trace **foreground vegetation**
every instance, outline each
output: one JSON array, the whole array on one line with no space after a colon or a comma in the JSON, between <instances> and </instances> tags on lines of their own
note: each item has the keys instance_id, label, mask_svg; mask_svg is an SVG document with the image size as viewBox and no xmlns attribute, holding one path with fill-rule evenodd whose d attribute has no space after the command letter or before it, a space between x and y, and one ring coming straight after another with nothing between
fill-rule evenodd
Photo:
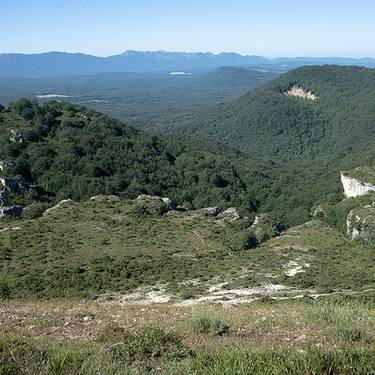
<instances>
[{"instance_id":1,"label":"foreground vegetation","mask_svg":"<svg viewBox=\"0 0 375 375\"><path fill-rule=\"evenodd\" d=\"M243 306L202 306L191 308L172 305L124 305L71 300L56 300L48 302L5 302L1 304L0 313L1 336L0 341L0 373L5 374L90 374L94 373L109 374L244 374L373 374L375 370L374 305L354 301L328 302L324 300L287 303L259 303Z\"/></svg>"},{"instance_id":2,"label":"foreground vegetation","mask_svg":"<svg viewBox=\"0 0 375 375\"><path fill-rule=\"evenodd\" d=\"M165 298L176 300L207 298L211 300L248 300L270 294L274 294L280 297L289 297L307 294L350 290L356 292L375 287L375 263L373 246L350 240L341 232L315 221L287 230L279 236L270 239L272 226L265 227L259 235L263 243L253 247L252 218L243 218L231 224L227 220L226 216L210 216L203 209L184 212L176 211L156 215L142 209L136 201L128 201L109 196L100 196L82 203L66 202L34 219L21 219L0 222L0 294L6 298L79 296L94 297L109 293L139 293L139 299L147 299L151 292L156 291Z\"/></svg>"}]
</instances>

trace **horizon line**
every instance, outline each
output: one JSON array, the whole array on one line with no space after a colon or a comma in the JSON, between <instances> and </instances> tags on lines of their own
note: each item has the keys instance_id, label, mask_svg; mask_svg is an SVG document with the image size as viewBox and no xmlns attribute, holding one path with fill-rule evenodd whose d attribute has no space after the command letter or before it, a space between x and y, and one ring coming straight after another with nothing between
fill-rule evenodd
<instances>
[{"instance_id":1,"label":"horizon line","mask_svg":"<svg viewBox=\"0 0 375 375\"><path fill-rule=\"evenodd\" d=\"M94 57L103 58L107 58L115 56L119 56L124 55L129 52L148 53L165 53L188 54L210 54L216 56L224 54L234 54L243 57L254 57L263 58L271 61L279 59L323 59L327 58L336 59L349 59L358 60L371 59L375 59L375 57L369 56L363 56L359 57L338 55L317 55L311 56L307 55L291 56L286 55L273 57L264 55L252 54L243 54L238 52L230 51L224 51L215 53L210 51L192 51L170 50L165 50L161 49L155 50L138 50L130 49L122 52L106 55L98 55L91 53L82 52L78 51L72 51L52 50L40 52L0 52L0 55L39 55L57 53L61 54L84 55Z\"/></svg>"}]
</instances>

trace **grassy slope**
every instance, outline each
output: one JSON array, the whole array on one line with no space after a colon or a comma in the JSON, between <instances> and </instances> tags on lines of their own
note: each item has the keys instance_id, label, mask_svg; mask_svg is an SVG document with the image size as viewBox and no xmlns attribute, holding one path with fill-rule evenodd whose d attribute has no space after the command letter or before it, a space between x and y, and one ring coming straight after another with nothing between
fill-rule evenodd
<instances>
[{"instance_id":1,"label":"grassy slope","mask_svg":"<svg viewBox=\"0 0 375 375\"><path fill-rule=\"evenodd\" d=\"M0 305L0 371L5 374L93 374L175 374L234 375L257 374L261 375L302 374L333 374L348 375L371 374L375 371L374 352L375 337L374 332L375 321L374 308L360 303L281 303L277 304L257 303L245 306L209 306L194 308L171 305L143 306L70 300L63 299L46 302L7 302Z\"/></svg>"},{"instance_id":2,"label":"grassy slope","mask_svg":"<svg viewBox=\"0 0 375 375\"><path fill-rule=\"evenodd\" d=\"M159 218L144 217L134 213L133 203L125 201L108 203L104 200L63 205L38 219L26 221L4 222L0 224L0 244L2 264L2 286L4 295L8 294L12 297L53 296L90 296L111 292L127 293L141 287L156 288L174 299L185 299L208 296L213 300L259 297L263 292L252 288L272 284L282 284L286 288L274 295L285 296L307 293L311 289L321 292L348 289L358 290L374 287L374 253L371 247L348 241L345 236L316 222L289 229L284 235L274 238L255 249L236 253L229 249L228 242L231 235L247 224L243 220L234 225L222 225L220 219L205 216L195 211L165 215ZM304 272L288 278L284 273L296 267L302 267ZM254 291L249 294L235 288L243 288ZM15 230L1 230L6 227L21 227ZM215 292L209 291L210 287L215 287Z\"/></svg>"}]
</instances>

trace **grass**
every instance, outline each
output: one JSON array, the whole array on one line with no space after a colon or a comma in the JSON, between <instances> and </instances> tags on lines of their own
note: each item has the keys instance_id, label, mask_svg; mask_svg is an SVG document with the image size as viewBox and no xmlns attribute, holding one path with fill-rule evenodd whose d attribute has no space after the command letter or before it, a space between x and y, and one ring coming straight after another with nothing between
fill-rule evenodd
<instances>
[{"instance_id":1,"label":"grass","mask_svg":"<svg viewBox=\"0 0 375 375\"><path fill-rule=\"evenodd\" d=\"M245 220L232 225L222 225L221 219L202 215L195 211L155 217L135 215L132 202L126 201L113 202L103 199L102 200L63 205L38 219L30 220L4 221L0 222L0 295L4 298L25 298L88 297L93 298L110 293L126 294L130 292L149 288L162 287L172 299L191 299L209 295L211 286L218 283L227 291L222 298L238 298L231 290L255 288L267 284L285 285L284 291L276 294L280 297L290 297L314 289L317 293L349 290L358 291L375 287L375 254L372 247L348 240L344 235L317 222L295 227L255 248L239 252L232 251L228 245L228 239L235 233L242 230ZM296 262L304 271L292 277L286 276L289 262ZM16 230L1 230L7 227L20 227ZM248 298L257 298L263 296L256 294Z\"/></svg>"},{"instance_id":2,"label":"grass","mask_svg":"<svg viewBox=\"0 0 375 375\"><path fill-rule=\"evenodd\" d=\"M47 301L4 301L0 308L0 374L159 374L308 374L375 374L375 312L372 306L358 302L342 303L332 303L328 301L302 302L257 303L241 306L204 305L198 308L184 307L170 304L162 305L121 305L117 303L103 303L81 300L60 299ZM338 333L337 328L344 323L348 329L356 326L359 320L362 334L354 339ZM219 334L214 328L218 323L229 322L230 329L223 334ZM210 323L202 325L202 319Z\"/></svg>"}]
</instances>

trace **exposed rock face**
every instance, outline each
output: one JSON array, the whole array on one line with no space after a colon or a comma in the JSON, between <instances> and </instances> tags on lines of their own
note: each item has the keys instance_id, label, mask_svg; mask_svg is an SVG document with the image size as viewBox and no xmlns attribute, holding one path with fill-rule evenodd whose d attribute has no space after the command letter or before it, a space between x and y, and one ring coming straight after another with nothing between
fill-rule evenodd
<instances>
[{"instance_id":1,"label":"exposed rock face","mask_svg":"<svg viewBox=\"0 0 375 375\"><path fill-rule=\"evenodd\" d=\"M0 219L8 217L13 217L20 216L22 212L22 207L20 206L10 206L9 195L8 190L3 190L5 191L0 191Z\"/></svg>"},{"instance_id":2,"label":"exposed rock face","mask_svg":"<svg viewBox=\"0 0 375 375\"><path fill-rule=\"evenodd\" d=\"M26 183L22 177L18 177L16 178L0 178L0 183L3 187L5 189L12 193L21 193L26 191L27 189Z\"/></svg>"},{"instance_id":3,"label":"exposed rock face","mask_svg":"<svg viewBox=\"0 0 375 375\"><path fill-rule=\"evenodd\" d=\"M303 98L309 100L314 101L319 98L318 97L312 93L304 90L304 89L296 85L295 85L285 93L286 95L291 96Z\"/></svg>"},{"instance_id":4,"label":"exposed rock face","mask_svg":"<svg viewBox=\"0 0 375 375\"><path fill-rule=\"evenodd\" d=\"M16 217L21 215L22 211L22 207L20 206L9 206L7 207L0 207L0 219L8 217Z\"/></svg>"},{"instance_id":5,"label":"exposed rock face","mask_svg":"<svg viewBox=\"0 0 375 375\"><path fill-rule=\"evenodd\" d=\"M143 195L139 195L136 200L139 201L141 201L148 202L146 201L162 202L165 204L168 210L174 210L175 208L175 204L171 198L167 197L153 196L142 194Z\"/></svg>"},{"instance_id":6,"label":"exposed rock face","mask_svg":"<svg viewBox=\"0 0 375 375\"><path fill-rule=\"evenodd\" d=\"M223 218L223 220L229 223L233 223L237 221L241 218L236 208L237 207L230 207L218 215L218 216Z\"/></svg>"},{"instance_id":7,"label":"exposed rock face","mask_svg":"<svg viewBox=\"0 0 375 375\"><path fill-rule=\"evenodd\" d=\"M141 194L143 195L139 195L135 201L134 208L135 212L140 215L149 215L159 217L175 209L175 205L171 198L167 198L158 196L152 196Z\"/></svg>"},{"instance_id":8,"label":"exposed rock face","mask_svg":"<svg viewBox=\"0 0 375 375\"><path fill-rule=\"evenodd\" d=\"M347 176L342 173L341 174L341 180L344 190L345 195L348 197L356 197L364 195L372 191L375 191L375 185L369 184L371 183L362 182L354 178Z\"/></svg>"},{"instance_id":9,"label":"exposed rock face","mask_svg":"<svg viewBox=\"0 0 375 375\"><path fill-rule=\"evenodd\" d=\"M205 213L207 215L213 216L217 216L220 212L219 208L217 207L206 207L208 208L204 208L200 210Z\"/></svg>"},{"instance_id":10,"label":"exposed rock face","mask_svg":"<svg viewBox=\"0 0 375 375\"><path fill-rule=\"evenodd\" d=\"M353 239L357 238L370 243L375 243L375 206L371 205L359 208L350 211L347 217L347 234Z\"/></svg>"}]
</instances>

